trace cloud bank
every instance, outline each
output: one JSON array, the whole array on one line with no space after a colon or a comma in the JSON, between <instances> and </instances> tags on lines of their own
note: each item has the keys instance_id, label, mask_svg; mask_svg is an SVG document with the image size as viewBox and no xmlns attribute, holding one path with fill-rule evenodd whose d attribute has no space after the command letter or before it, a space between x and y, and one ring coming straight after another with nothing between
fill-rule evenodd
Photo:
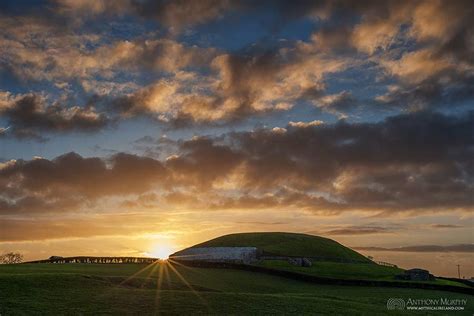
<instances>
[{"instance_id":1,"label":"cloud bank","mask_svg":"<svg viewBox=\"0 0 474 316\"><path fill-rule=\"evenodd\" d=\"M366 210L377 212L472 210L472 153L474 140L470 131L474 123L474 114L462 118L426 112L389 118L379 123L348 124L343 121L336 124L292 124L280 129L260 129L248 132L230 133L222 137L196 137L185 141L169 142L178 149L165 160L122 153L116 154L107 159L95 157L88 159L72 152L51 160L39 158L28 161L18 160L4 163L0 170L2 213L11 214L37 211L42 212L67 211L106 198L127 196L137 205L143 205L141 197L149 196L155 204L171 207L201 209L239 209L292 208L307 209L314 212L341 212L345 210Z\"/></svg>"}]
</instances>

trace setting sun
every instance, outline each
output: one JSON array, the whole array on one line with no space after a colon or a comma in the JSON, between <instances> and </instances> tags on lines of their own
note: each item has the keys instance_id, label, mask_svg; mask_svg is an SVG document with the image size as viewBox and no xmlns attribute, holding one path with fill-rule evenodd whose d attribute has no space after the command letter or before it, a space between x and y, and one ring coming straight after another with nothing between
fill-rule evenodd
<instances>
[{"instance_id":1,"label":"setting sun","mask_svg":"<svg viewBox=\"0 0 474 316\"><path fill-rule=\"evenodd\" d=\"M174 248L169 245L157 244L155 246L154 244L150 251L145 254L161 259L168 259L169 256L175 251Z\"/></svg>"}]
</instances>

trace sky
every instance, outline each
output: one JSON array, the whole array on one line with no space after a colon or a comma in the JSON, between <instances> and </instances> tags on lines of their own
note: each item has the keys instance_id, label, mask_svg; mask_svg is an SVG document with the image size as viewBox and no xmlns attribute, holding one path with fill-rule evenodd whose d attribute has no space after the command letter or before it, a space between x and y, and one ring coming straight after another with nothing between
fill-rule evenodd
<instances>
[{"instance_id":1,"label":"sky","mask_svg":"<svg viewBox=\"0 0 474 316\"><path fill-rule=\"evenodd\" d=\"M387 261L407 268L424 267L439 275L456 276L458 263L465 277L474 276L473 184L474 174L474 4L471 0L359 1L337 0L294 1L206 0L194 1L104 0L1 1L0 6L0 252L20 251L27 260L47 258L52 255L104 255L161 256L226 233L261 231L283 231L307 233L328 237L381 261Z\"/></svg>"}]
</instances>

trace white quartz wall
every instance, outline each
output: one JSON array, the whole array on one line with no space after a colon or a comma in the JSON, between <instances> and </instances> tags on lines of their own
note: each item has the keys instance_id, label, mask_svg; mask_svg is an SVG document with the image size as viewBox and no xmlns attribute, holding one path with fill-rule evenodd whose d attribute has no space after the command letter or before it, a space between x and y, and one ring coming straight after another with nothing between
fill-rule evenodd
<instances>
[{"instance_id":1,"label":"white quartz wall","mask_svg":"<svg viewBox=\"0 0 474 316\"><path fill-rule=\"evenodd\" d=\"M192 248L186 249L180 252L175 257L176 259L181 260L194 260L201 261L224 262L228 261L235 262L249 262L257 260L257 248L253 247L203 247L201 248Z\"/></svg>"}]
</instances>

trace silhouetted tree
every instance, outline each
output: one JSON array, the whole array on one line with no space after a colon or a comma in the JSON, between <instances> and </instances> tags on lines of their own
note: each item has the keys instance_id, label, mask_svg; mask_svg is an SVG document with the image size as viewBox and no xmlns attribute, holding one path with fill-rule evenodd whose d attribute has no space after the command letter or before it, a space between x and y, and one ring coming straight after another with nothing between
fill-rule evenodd
<instances>
[{"instance_id":1,"label":"silhouetted tree","mask_svg":"<svg viewBox=\"0 0 474 316\"><path fill-rule=\"evenodd\" d=\"M10 252L0 256L0 264L17 264L22 262L23 260L23 255L19 253L11 252Z\"/></svg>"}]
</instances>

